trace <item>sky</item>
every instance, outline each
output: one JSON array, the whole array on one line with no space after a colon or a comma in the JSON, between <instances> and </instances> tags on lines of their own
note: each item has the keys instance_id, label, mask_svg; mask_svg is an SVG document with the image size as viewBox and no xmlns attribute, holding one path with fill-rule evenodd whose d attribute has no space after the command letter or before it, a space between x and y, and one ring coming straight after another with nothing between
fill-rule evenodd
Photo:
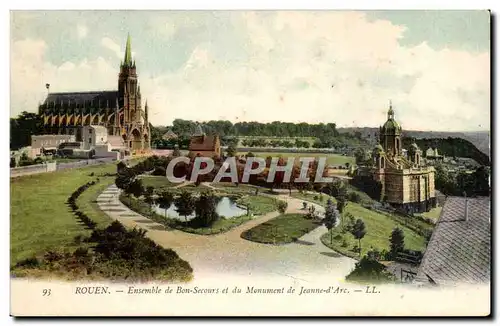
<instances>
[{"instance_id":1,"label":"sky","mask_svg":"<svg viewBox=\"0 0 500 326\"><path fill-rule=\"evenodd\" d=\"M386 119L389 101L393 104L396 119L406 130L451 131L490 130L490 16L488 11L180 11L12 11L11 16L11 116L16 116L22 111L36 112L38 104L48 95L44 84L50 83L50 92L105 90L116 89L120 62L123 58L127 33L131 35L133 56L136 61L143 101L147 99L152 125L168 125L177 118L202 121L223 119L233 121L335 123L340 127L372 127L382 125Z\"/></svg>"}]
</instances>

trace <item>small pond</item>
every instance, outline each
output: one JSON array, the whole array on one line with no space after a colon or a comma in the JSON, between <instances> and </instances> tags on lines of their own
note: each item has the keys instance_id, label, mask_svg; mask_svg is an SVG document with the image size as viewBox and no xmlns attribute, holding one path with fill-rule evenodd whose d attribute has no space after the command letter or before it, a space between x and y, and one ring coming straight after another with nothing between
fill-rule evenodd
<instances>
[{"instance_id":1,"label":"small pond","mask_svg":"<svg viewBox=\"0 0 500 326\"><path fill-rule=\"evenodd\" d=\"M216 206L216 211L219 216L223 216L226 218L231 218L241 216L247 214L247 210L238 206L231 198L227 197L221 197ZM173 219L178 219L182 221L186 221L185 216L181 216L177 213L175 204L172 204L166 211L166 216ZM158 206L160 205L154 205L153 207L156 213L165 216L165 209ZM186 217L187 219L188 221L194 218L195 214L194 213Z\"/></svg>"}]
</instances>

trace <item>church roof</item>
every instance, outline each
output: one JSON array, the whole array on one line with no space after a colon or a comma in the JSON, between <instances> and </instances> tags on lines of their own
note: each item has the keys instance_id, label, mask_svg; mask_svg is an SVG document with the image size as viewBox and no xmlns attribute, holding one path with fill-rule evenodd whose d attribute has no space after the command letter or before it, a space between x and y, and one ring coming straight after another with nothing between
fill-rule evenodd
<instances>
[{"instance_id":1,"label":"church roof","mask_svg":"<svg viewBox=\"0 0 500 326\"><path fill-rule=\"evenodd\" d=\"M439 284L480 283L490 281L491 258L490 253L491 249L490 202L490 197L467 198L463 197L448 197L445 203L441 214L427 248L415 280L422 282L433 282Z\"/></svg>"},{"instance_id":2,"label":"church roof","mask_svg":"<svg viewBox=\"0 0 500 326\"><path fill-rule=\"evenodd\" d=\"M126 46L124 61L124 65L128 66L132 66L132 58L131 45L131 41L130 34L128 34Z\"/></svg>"},{"instance_id":3,"label":"church roof","mask_svg":"<svg viewBox=\"0 0 500 326\"><path fill-rule=\"evenodd\" d=\"M81 107L85 104L85 106L105 107L109 107L114 108L116 105L116 101L118 97L118 91L114 90L112 91L98 91L76 92L72 92L50 93L49 94L44 102L44 105L49 105L55 104L65 106L74 106L75 104Z\"/></svg>"}]
</instances>

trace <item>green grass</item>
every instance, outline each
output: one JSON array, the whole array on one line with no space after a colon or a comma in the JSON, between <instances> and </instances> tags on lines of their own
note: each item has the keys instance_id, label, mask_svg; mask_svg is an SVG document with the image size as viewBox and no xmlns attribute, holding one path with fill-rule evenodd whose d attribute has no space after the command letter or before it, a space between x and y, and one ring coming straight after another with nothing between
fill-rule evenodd
<instances>
[{"instance_id":1,"label":"green grass","mask_svg":"<svg viewBox=\"0 0 500 326\"><path fill-rule=\"evenodd\" d=\"M140 178L144 187L152 186L153 187L159 192L166 190L178 185L177 183L173 183L168 180L166 176L155 176L150 175L146 176L141 176Z\"/></svg>"},{"instance_id":2,"label":"green grass","mask_svg":"<svg viewBox=\"0 0 500 326\"><path fill-rule=\"evenodd\" d=\"M99 177L99 183L91 187L82 193L78 198L76 202L78 206L80 211L84 213L95 222L97 223L97 228L104 228L109 224L110 220L109 216L100 209L96 201L98 196L115 181L115 177Z\"/></svg>"},{"instance_id":3,"label":"green grass","mask_svg":"<svg viewBox=\"0 0 500 326\"><path fill-rule=\"evenodd\" d=\"M250 212L254 215L263 215L277 210L277 199L266 196L256 195L251 194L251 195L244 196L238 199L237 203L245 207L249 204L250 206Z\"/></svg>"},{"instance_id":4,"label":"green grass","mask_svg":"<svg viewBox=\"0 0 500 326\"><path fill-rule=\"evenodd\" d=\"M362 219L365 224L367 233L361 241L362 256L372 248L380 251L385 250L389 250L390 245L389 238L394 227L398 226L403 229L405 237L405 248L415 250L423 250L425 247L425 240L423 236L400 223L396 222L398 218L367 209L356 203L349 202L344 213L349 213L353 215L355 219ZM358 245L358 241L354 238L352 234L348 232L343 235L340 225L332 230L324 234L321 238L322 242L328 247L350 257L358 258L359 254L352 249ZM333 243L331 243L331 233L333 233ZM411 223L420 223L420 221L415 221ZM345 240L345 246L342 245Z\"/></svg>"},{"instance_id":5,"label":"green grass","mask_svg":"<svg viewBox=\"0 0 500 326\"><path fill-rule=\"evenodd\" d=\"M59 250L73 246L74 236L82 234L87 236L90 232L78 224L77 220L66 204L68 197L80 186L96 178L100 173L116 173L116 164L106 164L104 165L94 165L83 168L12 178L10 190L11 223L11 263L51 250ZM92 210L96 207L91 203L86 205L83 198L79 199L79 203L86 212L99 223L105 223L105 216ZM104 187L102 183L90 188L81 195L88 199L94 198L99 187ZM96 176L89 176L93 172Z\"/></svg>"},{"instance_id":6,"label":"green grass","mask_svg":"<svg viewBox=\"0 0 500 326\"><path fill-rule=\"evenodd\" d=\"M321 206L325 206L327 202L328 199L331 199L334 204L336 204L336 199L333 197L323 193L323 194L318 193L292 192L292 193L291 197L299 199L317 204Z\"/></svg>"},{"instance_id":7,"label":"green grass","mask_svg":"<svg viewBox=\"0 0 500 326\"><path fill-rule=\"evenodd\" d=\"M327 157L327 164L336 166L340 165L344 166L347 162L351 165L355 165L355 158L351 156L344 156L340 154L328 153L298 153L276 152L253 152L256 156L265 158L269 156L273 157L277 157L282 156L283 158L290 157ZM237 155L243 155L247 154L247 152L241 152Z\"/></svg>"},{"instance_id":8,"label":"green grass","mask_svg":"<svg viewBox=\"0 0 500 326\"><path fill-rule=\"evenodd\" d=\"M310 219L306 219L304 214L284 214L270 220L254 227L242 233L241 237L250 241L273 244L281 244L290 243L313 230L321 224Z\"/></svg>"},{"instance_id":9,"label":"green grass","mask_svg":"<svg viewBox=\"0 0 500 326\"><path fill-rule=\"evenodd\" d=\"M268 141L279 140L288 140L292 142L293 143L295 143L295 139L300 139L300 140L309 142L310 146L311 144L312 146L317 139L316 137L289 137L269 136L238 136L238 145L236 146L243 147L247 147L242 144L242 141L245 139L251 140L252 139L264 139Z\"/></svg>"}]
</instances>

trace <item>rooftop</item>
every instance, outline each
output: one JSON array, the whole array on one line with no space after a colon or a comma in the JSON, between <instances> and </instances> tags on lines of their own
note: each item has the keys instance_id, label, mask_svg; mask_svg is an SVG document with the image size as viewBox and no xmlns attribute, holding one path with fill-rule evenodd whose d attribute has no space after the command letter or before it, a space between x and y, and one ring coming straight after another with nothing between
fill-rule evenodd
<instances>
[{"instance_id":1,"label":"rooftop","mask_svg":"<svg viewBox=\"0 0 500 326\"><path fill-rule=\"evenodd\" d=\"M448 197L427 248L416 278L417 282L434 283L441 285L445 285L465 283L486 283L490 281L491 250L490 203L490 197L467 198L463 197Z\"/></svg>"}]
</instances>

